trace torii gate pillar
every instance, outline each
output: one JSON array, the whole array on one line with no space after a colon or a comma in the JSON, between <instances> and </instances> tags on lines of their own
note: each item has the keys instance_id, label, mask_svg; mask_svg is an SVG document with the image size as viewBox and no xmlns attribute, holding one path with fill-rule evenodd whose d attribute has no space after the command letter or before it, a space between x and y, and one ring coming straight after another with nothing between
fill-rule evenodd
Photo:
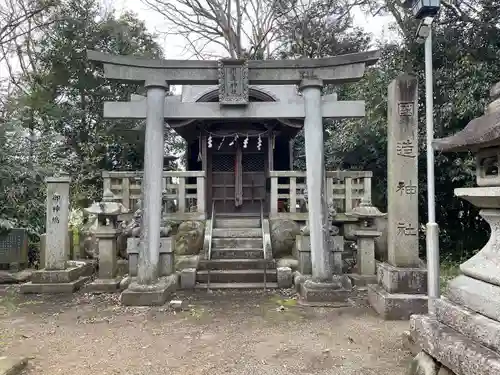
<instances>
[{"instance_id":1,"label":"torii gate pillar","mask_svg":"<svg viewBox=\"0 0 500 375\"><path fill-rule=\"evenodd\" d=\"M349 278L345 275L334 275L330 259L331 253L329 237L328 208L325 187L325 172L322 104L321 92L324 85L321 79L309 78L301 81L299 88L303 95L305 112L304 127L308 200L308 208L311 250L312 279L305 281L300 287L301 298L308 302L325 302L337 304L347 302L352 286Z\"/></svg>"}]
</instances>

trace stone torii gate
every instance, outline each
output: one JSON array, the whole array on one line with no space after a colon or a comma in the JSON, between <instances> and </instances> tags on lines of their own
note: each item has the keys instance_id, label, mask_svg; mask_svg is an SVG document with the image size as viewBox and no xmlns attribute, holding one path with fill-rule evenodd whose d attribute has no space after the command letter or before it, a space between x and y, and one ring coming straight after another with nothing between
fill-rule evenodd
<instances>
[{"instance_id":1,"label":"stone torii gate","mask_svg":"<svg viewBox=\"0 0 500 375\"><path fill-rule=\"evenodd\" d=\"M323 118L362 118L365 114L364 101L337 101L335 95L321 97L322 89L325 84L338 84L358 81L363 77L366 66L376 63L379 56L378 50L318 59L246 61L242 60L199 61L195 60L155 60L126 56L116 56L94 51L88 51L88 59L103 64L105 78L144 84L147 91L145 100L125 102L109 102L104 104L104 118L146 119L144 171L143 224L143 247L139 257L137 282L128 287L138 292L159 291L165 287L158 279L157 267L160 236L161 202L164 136L164 123L169 120L218 119L304 119L311 254L313 281L322 286L331 286L335 289L343 288L339 275L332 276L327 245L328 241L326 227L326 197L324 189ZM219 103L191 103L181 102L178 97L165 97L169 85L219 85ZM273 85L298 85L301 95L287 102L249 102L249 85Z\"/></svg>"}]
</instances>

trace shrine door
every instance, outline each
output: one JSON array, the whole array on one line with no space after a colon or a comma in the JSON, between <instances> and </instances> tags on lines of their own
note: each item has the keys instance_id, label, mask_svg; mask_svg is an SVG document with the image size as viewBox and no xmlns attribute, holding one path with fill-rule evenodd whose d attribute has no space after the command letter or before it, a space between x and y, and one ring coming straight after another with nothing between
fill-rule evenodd
<instances>
[{"instance_id":1,"label":"shrine door","mask_svg":"<svg viewBox=\"0 0 500 375\"><path fill-rule=\"evenodd\" d=\"M260 213L262 203L264 212L267 212L266 172L268 164L267 157L267 139L262 138L262 144L259 151L257 138L250 138L246 148L242 138L238 139L231 145L232 139L225 139L223 143L221 138L213 138L213 147L208 149L208 190L210 209L214 201L215 215L224 214L239 214L244 215Z\"/></svg>"}]
</instances>

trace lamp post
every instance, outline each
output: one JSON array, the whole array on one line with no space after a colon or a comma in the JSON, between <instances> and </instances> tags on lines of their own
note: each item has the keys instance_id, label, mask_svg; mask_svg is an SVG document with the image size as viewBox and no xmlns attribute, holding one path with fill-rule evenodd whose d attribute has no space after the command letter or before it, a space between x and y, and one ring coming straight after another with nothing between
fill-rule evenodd
<instances>
[{"instance_id":1,"label":"lamp post","mask_svg":"<svg viewBox=\"0 0 500 375\"><path fill-rule=\"evenodd\" d=\"M426 137L427 165L427 188L428 210L428 221L426 225L426 250L428 273L428 281L429 313L433 314L433 300L440 298L440 280L439 278L440 270L438 226L436 222L435 213L435 190L434 151L432 144L434 137L433 112L433 88L432 65L432 23L440 8L440 0L407 0L405 5L412 9L415 18L421 21L418 28L416 37L419 44L425 42L425 78L426 100Z\"/></svg>"}]
</instances>

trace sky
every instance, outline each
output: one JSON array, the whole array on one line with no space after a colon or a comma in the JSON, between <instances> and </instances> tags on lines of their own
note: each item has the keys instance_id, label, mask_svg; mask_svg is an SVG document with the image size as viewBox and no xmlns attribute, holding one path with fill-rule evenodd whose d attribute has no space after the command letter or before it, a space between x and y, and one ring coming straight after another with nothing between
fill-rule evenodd
<instances>
[{"instance_id":1,"label":"sky","mask_svg":"<svg viewBox=\"0 0 500 375\"><path fill-rule=\"evenodd\" d=\"M190 54L184 50L184 38L169 34L168 41L160 32L166 30L166 24L161 14L150 9L140 0L101 0L102 4L108 9L115 9L118 14L127 11L131 11L137 14L138 18L145 21L146 25L150 32L159 34L158 42L163 48L166 59L186 59L191 58ZM392 17L375 17L367 16L360 11L355 11L354 18L355 25L362 27L367 31L373 34L375 40L382 40L386 41L395 39L396 35L388 29L392 21ZM0 81L8 76L8 70L0 63Z\"/></svg>"},{"instance_id":2,"label":"sky","mask_svg":"<svg viewBox=\"0 0 500 375\"><path fill-rule=\"evenodd\" d=\"M165 22L161 15L150 9L139 0L102 0L104 4L108 6L111 4L118 13L128 10L136 13L139 19L144 20L148 29L152 32L158 33L165 30ZM392 21L391 17L373 17L364 15L361 11L355 11L354 18L355 25L363 28L374 35L374 39L390 40L395 38L395 34L389 31L389 26ZM161 37L157 40L163 47L167 59L181 59L191 57L183 52L184 46L184 42L182 37L169 36L168 41Z\"/></svg>"}]
</instances>

